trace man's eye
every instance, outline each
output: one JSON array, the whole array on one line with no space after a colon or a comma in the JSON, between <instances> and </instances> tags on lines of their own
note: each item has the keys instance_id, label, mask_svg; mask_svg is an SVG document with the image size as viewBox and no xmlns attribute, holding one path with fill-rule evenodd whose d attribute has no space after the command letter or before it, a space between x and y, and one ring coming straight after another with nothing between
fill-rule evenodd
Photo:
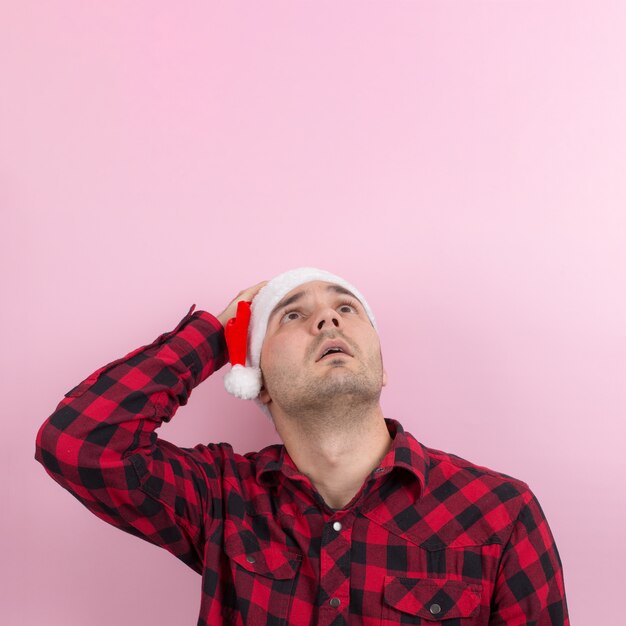
<instances>
[{"instance_id":1,"label":"man's eye","mask_svg":"<svg viewBox=\"0 0 626 626\"><path fill-rule=\"evenodd\" d=\"M293 310L294 311L289 311L284 314L282 319L285 320L293 320L298 318L296 317L291 317L294 316L299 316L299 314L297 311Z\"/></svg>"},{"instance_id":2,"label":"man's eye","mask_svg":"<svg viewBox=\"0 0 626 626\"><path fill-rule=\"evenodd\" d=\"M345 301L340 304L339 309L341 310L346 309L350 309L346 312L357 312L357 306L354 302L350 301Z\"/></svg>"}]
</instances>

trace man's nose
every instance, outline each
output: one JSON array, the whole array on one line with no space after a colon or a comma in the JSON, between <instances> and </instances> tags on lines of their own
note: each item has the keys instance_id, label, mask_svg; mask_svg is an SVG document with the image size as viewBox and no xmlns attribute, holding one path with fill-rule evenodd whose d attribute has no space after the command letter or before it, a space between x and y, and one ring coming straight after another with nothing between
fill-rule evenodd
<instances>
[{"instance_id":1,"label":"man's nose","mask_svg":"<svg viewBox=\"0 0 626 626\"><path fill-rule=\"evenodd\" d=\"M327 329L340 326L340 317L335 310L329 307L320 312L315 320L315 327L317 331L321 331L323 329Z\"/></svg>"}]
</instances>

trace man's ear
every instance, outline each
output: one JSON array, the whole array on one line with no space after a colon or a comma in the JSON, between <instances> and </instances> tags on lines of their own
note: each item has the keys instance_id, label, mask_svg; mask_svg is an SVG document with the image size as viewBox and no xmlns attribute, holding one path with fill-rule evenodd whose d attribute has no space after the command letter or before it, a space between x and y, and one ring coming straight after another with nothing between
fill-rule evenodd
<instances>
[{"instance_id":1,"label":"man's ear","mask_svg":"<svg viewBox=\"0 0 626 626\"><path fill-rule=\"evenodd\" d=\"M262 372L261 373L261 389L258 397L261 402L266 405L271 401L271 398L266 388L264 378Z\"/></svg>"},{"instance_id":2,"label":"man's ear","mask_svg":"<svg viewBox=\"0 0 626 626\"><path fill-rule=\"evenodd\" d=\"M266 405L271 401L271 398L268 392L264 386L260 389L259 396L258 396L261 402Z\"/></svg>"},{"instance_id":3,"label":"man's ear","mask_svg":"<svg viewBox=\"0 0 626 626\"><path fill-rule=\"evenodd\" d=\"M385 387L388 381L388 376L386 371L383 367L383 372L382 385Z\"/></svg>"}]
</instances>

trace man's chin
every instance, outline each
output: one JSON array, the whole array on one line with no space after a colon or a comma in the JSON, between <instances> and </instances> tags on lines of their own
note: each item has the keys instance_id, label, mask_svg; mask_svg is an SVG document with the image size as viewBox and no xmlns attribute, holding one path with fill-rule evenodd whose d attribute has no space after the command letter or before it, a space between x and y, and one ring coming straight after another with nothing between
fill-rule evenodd
<instances>
[{"instance_id":1,"label":"man's chin","mask_svg":"<svg viewBox=\"0 0 626 626\"><path fill-rule=\"evenodd\" d=\"M333 375L325 377L318 385L316 396L331 401L334 399L346 398L353 401L361 399L371 398L374 391L371 384L367 384L348 371L339 369Z\"/></svg>"}]
</instances>

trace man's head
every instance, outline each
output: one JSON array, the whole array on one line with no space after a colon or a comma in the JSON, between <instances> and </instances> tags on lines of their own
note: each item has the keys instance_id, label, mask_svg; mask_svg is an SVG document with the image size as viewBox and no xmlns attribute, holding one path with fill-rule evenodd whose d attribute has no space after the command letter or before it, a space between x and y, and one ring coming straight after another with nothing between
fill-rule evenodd
<instances>
[{"instance_id":1,"label":"man's head","mask_svg":"<svg viewBox=\"0 0 626 626\"><path fill-rule=\"evenodd\" d=\"M271 409L275 418L276 410L288 415L319 414L331 408L348 407L378 403L382 386L386 383L386 374L383 368L379 339L362 303L348 290L333 283L324 281L310 281L287 293L270 316L262 347L260 361L263 383L259 396L260 401Z\"/></svg>"},{"instance_id":2,"label":"man's head","mask_svg":"<svg viewBox=\"0 0 626 626\"><path fill-rule=\"evenodd\" d=\"M284 273L270 280L252 300L246 366L235 366L225 379L226 388L232 394L242 398L254 398L268 416L268 408L305 406L307 393L311 401L326 402L343 398L357 401L357 396L380 395L380 388L386 381L374 316L365 299L355 287L336 275L314 268L299 268ZM343 355L325 357L318 361L320 349L330 346L334 339L344 351Z\"/></svg>"}]
</instances>

